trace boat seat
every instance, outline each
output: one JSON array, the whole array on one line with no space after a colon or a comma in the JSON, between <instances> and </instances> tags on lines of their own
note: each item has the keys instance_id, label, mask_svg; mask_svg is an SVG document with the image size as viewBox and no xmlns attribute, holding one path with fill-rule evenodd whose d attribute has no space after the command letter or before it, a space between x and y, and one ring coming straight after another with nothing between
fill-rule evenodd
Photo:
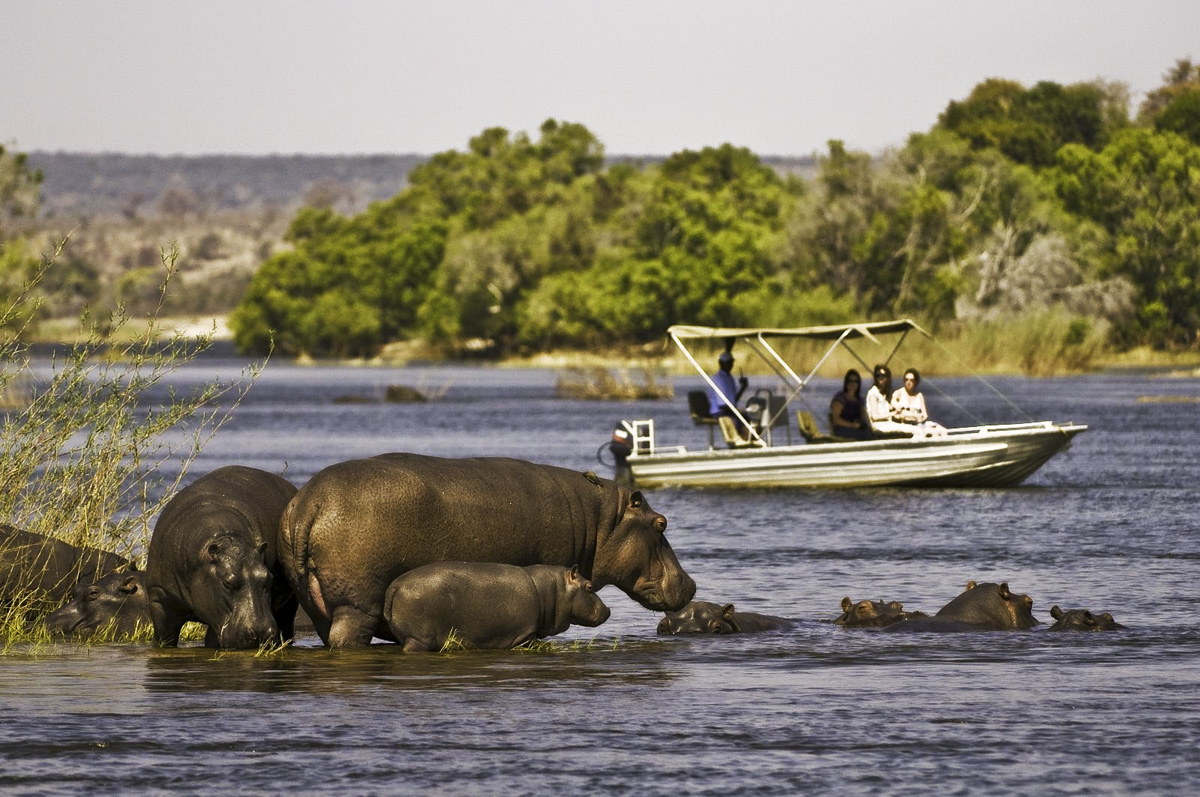
<instances>
[{"instance_id":1,"label":"boat seat","mask_svg":"<svg viewBox=\"0 0 1200 797\"><path fill-rule=\"evenodd\" d=\"M717 416L717 421L723 437L727 445L732 448L736 448L756 446L762 445L762 443L751 437L744 437L739 434L737 423L734 418L727 416Z\"/></svg>"},{"instance_id":2,"label":"boat seat","mask_svg":"<svg viewBox=\"0 0 1200 797\"><path fill-rule=\"evenodd\" d=\"M846 438L839 437L821 432L817 426L815 419L811 412L800 409L797 413L797 421L800 434L808 443L823 443L846 442Z\"/></svg>"},{"instance_id":3,"label":"boat seat","mask_svg":"<svg viewBox=\"0 0 1200 797\"><path fill-rule=\"evenodd\" d=\"M710 408L709 398L705 390L692 390L687 393L689 410L692 421L697 426L707 426L709 448L714 449L714 428L718 426L718 418L709 414Z\"/></svg>"}]
</instances>

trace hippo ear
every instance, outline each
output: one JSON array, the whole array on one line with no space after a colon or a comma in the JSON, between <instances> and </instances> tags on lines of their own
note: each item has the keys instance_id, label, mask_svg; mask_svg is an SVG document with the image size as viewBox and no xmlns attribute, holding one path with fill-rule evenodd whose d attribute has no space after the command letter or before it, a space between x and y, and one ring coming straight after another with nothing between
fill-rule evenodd
<instances>
[{"instance_id":1,"label":"hippo ear","mask_svg":"<svg viewBox=\"0 0 1200 797\"><path fill-rule=\"evenodd\" d=\"M1011 593L1007 582L1002 582L999 586L999 592L1001 597L1005 600L1011 600Z\"/></svg>"},{"instance_id":2,"label":"hippo ear","mask_svg":"<svg viewBox=\"0 0 1200 797\"><path fill-rule=\"evenodd\" d=\"M578 565L572 565L566 576L568 583L575 584L579 584L584 581L581 577Z\"/></svg>"},{"instance_id":3,"label":"hippo ear","mask_svg":"<svg viewBox=\"0 0 1200 797\"><path fill-rule=\"evenodd\" d=\"M206 549L206 555L211 563L215 563L219 560L221 553L221 545L216 542L211 542Z\"/></svg>"},{"instance_id":4,"label":"hippo ear","mask_svg":"<svg viewBox=\"0 0 1200 797\"><path fill-rule=\"evenodd\" d=\"M732 620L735 614L735 607L733 603L727 603L721 607L721 614L724 619L728 620Z\"/></svg>"},{"instance_id":5,"label":"hippo ear","mask_svg":"<svg viewBox=\"0 0 1200 797\"><path fill-rule=\"evenodd\" d=\"M643 494L639 491L635 491L631 493L629 503L632 508L639 508L644 505L645 501Z\"/></svg>"},{"instance_id":6,"label":"hippo ear","mask_svg":"<svg viewBox=\"0 0 1200 797\"><path fill-rule=\"evenodd\" d=\"M257 552L263 559L265 563L268 551L268 545L264 540L257 548Z\"/></svg>"},{"instance_id":7,"label":"hippo ear","mask_svg":"<svg viewBox=\"0 0 1200 797\"><path fill-rule=\"evenodd\" d=\"M137 592L139 588L138 580L136 576L131 575L124 579L119 587L119 591L126 594L133 594Z\"/></svg>"},{"instance_id":8,"label":"hippo ear","mask_svg":"<svg viewBox=\"0 0 1200 797\"><path fill-rule=\"evenodd\" d=\"M843 612L848 611L853 604L852 599L848 596L844 596L841 602L841 608Z\"/></svg>"},{"instance_id":9,"label":"hippo ear","mask_svg":"<svg viewBox=\"0 0 1200 797\"><path fill-rule=\"evenodd\" d=\"M966 585L966 590L970 590L974 589L976 585L976 581L972 580L969 580Z\"/></svg>"},{"instance_id":10,"label":"hippo ear","mask_svg":"<svg viewBox=\"0 0 1200 797\"><path fill-rule=\"evenodd\" d=\"M1064 613L1059 606L1056 604L1051 607L1050 612L1051 616L1056 620L1061 619Z\"/></svg>"},{"instance_id":11,"label":"hippo ear","mask_svg":"<svg viewBox=\"0 0 1200 797\"><path fill-rule=\"evenodd\" d=\"M903 604L899 601L893 601L887 604L889 608L899 611L903 609Z\"/></svg>"}]
</instances>

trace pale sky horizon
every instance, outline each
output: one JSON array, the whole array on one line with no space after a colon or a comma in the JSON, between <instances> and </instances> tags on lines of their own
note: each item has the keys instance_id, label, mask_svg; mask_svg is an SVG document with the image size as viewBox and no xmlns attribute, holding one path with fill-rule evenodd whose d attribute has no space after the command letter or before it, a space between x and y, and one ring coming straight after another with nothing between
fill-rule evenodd
<instances>
[{"instance_id":1,"label":"pale sky horizon","mask_svg":"<svg viewBox=\"0 0 1200 797\"><path fill-rule=\"evenodd\" d=\"M1200 59L1200 4L1192 0L1065 0L856 2L852 0L809 2L594 2L534 0L527 2L401 2L117 0L103 3L59 0L3 0L5 24L0 25L0 143L21 151L112 152L134 154L425 154L466 148L469 138L494 125L535 137L545 118L585 124L612 155L658 155L730 143L761 155L802 156L825 151L828 139L841 139L852 149L878 153L933 125L946 105L989 77L1067 83L1104 79L1127 84L1135 107L1179 58Z\"/></svg>"}]
</instances>

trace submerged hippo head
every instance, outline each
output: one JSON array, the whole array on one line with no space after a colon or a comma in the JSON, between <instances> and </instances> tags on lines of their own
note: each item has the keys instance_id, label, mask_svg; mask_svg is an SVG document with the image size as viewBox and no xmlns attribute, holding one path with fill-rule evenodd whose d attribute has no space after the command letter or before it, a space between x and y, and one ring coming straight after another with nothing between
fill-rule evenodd
<instances>
[{"instance_id":1,"label":"submerged hippo head","mask_svg":"<svg viewBox=\"0 0 1200 797\"><path fill-rule=\"evenodd\" d=\"M696 584L682 568L665 536L667 518L652 510L640 491L629 492L622 488L619 492L621 503L614 527L598 538L593 576L597 588L611 582L644 607L655 611L673 611L683 608L695 594Z\"/></svg>"},{"instance_id":2,"label":"submerged hippo head","mask_svg":"<svg viewBox=\"0 0 1200 797\"><path fill-rule=\"evenodd\" d=\"M1097 615L1086 609L1076 609L1062 610L1059 606L1055 605L1051 607L1050 613L1056 622L1047 629L1053 631L1073 630L1078 631L1096 631L1123 630L1125 626L1116 622L1111 614L1107 612Z\"/></svg>"},{"instance_id":3,"label":"submerged hippo head","mask_svg":"<svg viewBox=\"0 0 1200 797\"><path fill-rule=\"evenodd\" d=\"M252 549L240 538L224 536L210 542L201 554L202 567L195 573L192 593L195 613L208 627L208 642L225 649L257 647L274 641L279 633L272 611L272 575L266 564L268 547L265 542Z\"/></svg>"},{"instance_id":4,"label":"submerged hippo head","mask_svg":"<svg viewBox=\"0 0 1200 797\"><path fill-rule=\"evenodd\" d=\"M143 572L122 572L109 574L95 583L80 582L74 587L71 600L46 618L46 624L51 633L81 636L108 631L119 637L133 635L140 626L149 627L151 622Z\"/></svg>"},{"instance_id":5,"label":"submerged hippo head","mask_svg":"<svg viewBox=\"0 0 1200 797\"><path fill-rule=\"evenodd\" d=\"M692 601L678 611L667 612L657 626L657 635L704 634L731 634L737 632L734 604L728 603L723 605L705 601Z\"/></svg>"},{"instance_id":6,"label":"submerged hippo head","mask_svg":"<svg viewBox=\"0 0 1200 797\"><path fill-rule=\"evenodd\" d=\"M978 584L970 580L965 591L951 601L938 611L935 617L975 625L983 629L1002 630L1032 628L1040 623L1032 614L1033 599L1027 594L1012 593L1007 582Z\"/></svg>"},{"instance_id":7,"label":"submerged hippo head","mask_svg":"<svg viewBox=\"0 0 1200 797\"><path fill-rule=\"evenodd\" d=\"M889 602L865 600L854 602L848 596L843 598L841 603L842 613L834 622L839 625L850 628L857 627L884 627L914 616L924 616L919 612L904 612L902 603L898 601Z\"/></svg>"}]
</instances>

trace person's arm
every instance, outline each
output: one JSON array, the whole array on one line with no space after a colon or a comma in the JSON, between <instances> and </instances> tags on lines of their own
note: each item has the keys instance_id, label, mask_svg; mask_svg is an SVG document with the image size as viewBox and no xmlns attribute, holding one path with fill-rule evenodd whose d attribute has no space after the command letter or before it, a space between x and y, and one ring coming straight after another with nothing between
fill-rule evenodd
<instances>
[{"instance_id":1,"label":"person's arm","mask_svg":"<svg viewBox=\"0 0 1200 797\"><path fill-rule=\"evenodd\" d=\"M833 427L848 427L853 425L847 422L841 415L845 405L844 399L840 393L831 400L831 423Z\"/></svg>"},{"instance_id":2,"label":"person's arm","mask_svg":"<svg viewBox=\"0 0 1200 797\"><path fill-rule=\"evenodd\" d=\"M915 401L913 410L916 418L916 423L923 423L927 421L929 417L924 398L923 393L917 393L914 397Z\"/></svg>"}]
</instances>

